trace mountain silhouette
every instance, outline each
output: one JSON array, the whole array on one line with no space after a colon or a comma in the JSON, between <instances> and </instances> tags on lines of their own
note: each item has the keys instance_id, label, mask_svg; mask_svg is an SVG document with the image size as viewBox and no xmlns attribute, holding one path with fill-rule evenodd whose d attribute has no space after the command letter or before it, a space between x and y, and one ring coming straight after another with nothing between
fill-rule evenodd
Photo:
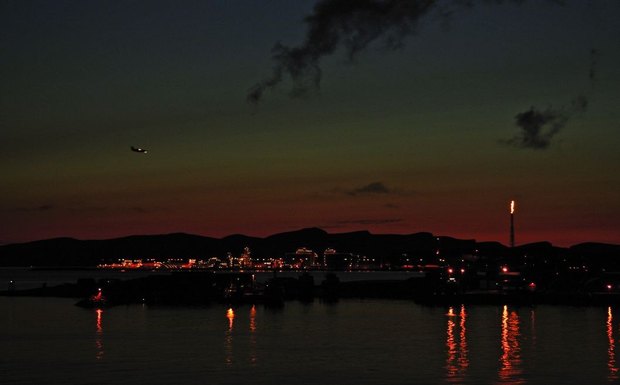
<instances>
[{"instance_id":1,"label":"mountain silhouette","mask_svg":"<svg viewBox=\"0 0 620 385\"><path fill-rule=\"evenodd\" d=\"M104 240L81 240L70 238L58 238L0 246L0 266L91 266L120 259L153 258L161 259L174 258L190 258L207 259L213 257L223 258L229 253L239 256L245 247L249 247L254 258L281 257L302 247L310 249L320 255L329 247L339 252L350 253L388 262L404 255L429 256L440 250L441 254L447 256L475 255L499 258L519 254L557 258L563 256L578 256L596 263L606 264L620 259L620 245L596 243L583 243L567 248L557 247L548 242L541 242L510 248L498 242L479 242L435 235L425 232L404 235L392 234L374 234L364 231L331 234L319 228L308 228L272 235L264 238L252 237L240 234L217 238L181 233L157 235L137 235Z\"/></svg>"}]
</instances>

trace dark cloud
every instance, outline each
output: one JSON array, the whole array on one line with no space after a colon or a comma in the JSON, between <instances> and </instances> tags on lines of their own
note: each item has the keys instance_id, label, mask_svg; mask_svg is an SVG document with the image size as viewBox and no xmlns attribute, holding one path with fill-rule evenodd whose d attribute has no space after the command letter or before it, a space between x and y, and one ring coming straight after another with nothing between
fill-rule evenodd
<instances>
[{"instance_id":1,"label":"dark cloud","mask_svg":"<svg viewBox=\"0 0 620 385\"><path fill-rule=\"evenodd\" d=\"M56 207L50 204L46 204L44 205L32 207L21 207L13 209L7 210L6 211L28 212L40 212L49 211L55 209Z\"/></svg>"},{"instance_id":2,"label":"dark cloud","mask_svg":"<svg viewBox=\"0 0 620 385\"><path fill-rule=\"evenodd\" d=\"M561 130L567 123L574 114L585 112L588 105L588 99L584 96L579 96L572 100L569 106L558 109L549 108L542 110L532 106L529 110L518 113L515 117L515 123L521 131L511 139L500 141L501 143L520 148L528 149L543 150L548 148L551 144L552 140Z\"/></svg>"},{"instance_id":3,"label":"dark cloud","mask_svg":"<svg viewBox=\"0 0 620 385\"><path fill-rule=\"evenodd\" d=\"M515 123L521 129L520 133L506 143L522 148L545 149L549 147L552 139L566 123L567 117L560 113L551 109L543 111L538 110L532 106L528 111L522 112L515 116Z\"/></svg>"},{"instance_id":4,"label":"dark cloud","mask_svg":"<svg viewBox=\"0 0 620 385\"><path fill-rule=\"evenodd\" d=\"M336 187L326 192L330 194L353 196L373 196L377 195L392 196L410 196L419 195L419 192L414 190L409 190L398 188L389 187L384 183L380 181L376 181L354 188L348 188ZM383 205L388 208L397 208L400 206L390 203Z\"/></svg>"},{"instance_id":5,"label":"dark cloud","mask_svg":"<svg viewBox=\"0 0 620 385\"><path fill-rule=\"evenodd\" d=\"M288 77L293 81L291 96L300 96L306 94L309 89L318 89L321 79L321 70L320 63L322 58L333 54L336 50L343 48L350 60L376 40L381 40L387 48L392 49L402 47L405 37L415 34L419 20L436 11L443 21L454 15L458 10L471 8L478 3L500 4L507 2L520 3L525 0L447 0L442 2L435 0L321 0L314 5L313 13L304 19L308 27L305 39L301 45L290 48L278 42L272 49L272 57L275 63L271 76L251 87L247 95L247 101L255 104L260 101L265 91L274 87ZM546 0L553 3L562 3L557 0Z\"/></svg>"},{"instance_id":6,"label":"dark cloud","mask_svg":"<svg viewBox=\"0 0 620 385\"><path fill-rule=\"evenodd\" d=\"M367 194L388 194L392 192L388 187L381 182L373 182L364 186L348 191L347 190L347 194L353 196Z\"/></svg>"},{"instance_id":7,"label":"dark cloud","mask_svg":"<svg viewBox=\"0 0 620 385\"><path fill-rule=\"evenodd\" d=\"M275 63L272 76L253 86L246 97L248 101L254 103L259 102L265 90L273 87L282 81L285 75L289 75L293 82L292 96L303 95L310 87L318 87L321 79L320 59L325 56L333 54L339 47L344 47L350 60L373 41L381 37L388 47L399 47L404 37L414 32L418 19L430 11L436 1L424 0L322 0L315 5L313 13L304 19L309 28L303 45L291 48L278 43L271 49Z\"/></svg>"},{"instance_id":8,"label":"dark cloud","mask_svg":"<svg viewBox=\"0 0 620 385\"><path fill-rule=\"evenodd\" d=\"M567 123L573 115L585 112L588 107L589 101L587 97L583 95L579 95L571 101L569 105L558 109L549 108L542 110L532 106L529 110L519 113L515 117L515 124L519 127L521 131L511 139L500 141L501 142L515 147L542 150L549 148L553 139ZM595 49L590 49L590 63L588 75L592 87L594 87L597 74L597 65L599 52Z\"/></svg>"}]
</instances>

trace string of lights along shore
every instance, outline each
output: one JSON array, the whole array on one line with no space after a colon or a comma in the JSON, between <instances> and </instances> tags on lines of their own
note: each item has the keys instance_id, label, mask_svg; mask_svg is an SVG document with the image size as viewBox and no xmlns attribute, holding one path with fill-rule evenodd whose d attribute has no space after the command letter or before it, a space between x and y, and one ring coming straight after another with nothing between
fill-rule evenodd
<instances>
[{"instance_id":1,"label":"string of lights along shore","mask_svg":"<svg viewBox=\"0 0 620 385\"><path fill-rule=\"evenodd\" d=\"M515 239L514 220L514 215L516 206L515 204L515 200L511 200L510 205L510 247L515 247Z\"/></svg>"}]
</instances>

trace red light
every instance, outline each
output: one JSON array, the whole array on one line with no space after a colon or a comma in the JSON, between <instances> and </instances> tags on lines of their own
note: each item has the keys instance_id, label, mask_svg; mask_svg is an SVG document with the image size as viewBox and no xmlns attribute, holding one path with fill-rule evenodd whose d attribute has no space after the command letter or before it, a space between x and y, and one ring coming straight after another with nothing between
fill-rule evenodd
<instances>
[{"instance_id":1,"label":"red light","mask_svg":"<svg viewBox=\"0 0 620 385\"><path fill-rule=\"evenodd\" d=\"M452 274L453 273L453 269L451 268L449 268L448 271L449 274Z\"/></svg>"},{"instance_id":2,"label":"red light","mask_svg":"<svg viewBox=\"0 0 620 385\"><path fill-rule=\"evenodd\" d=\"M461 274L465 273L465 269L463 268L460 269Z\"/></svg>"},{"instance_id":3,"label":"red light","mask_svg":"<svg viewBox=\"0 0 620 385\"><path fill-rule=\"evenodd\" d=\"M99 288L97 294L93 296L91 296L91 299L98 302L104 300L101 288Z\"/></svg>"},{"instance_id":4,"label":"red light","mask_svg":"<svg viewBox=\"0 0 620 385\"><path fill-rule=\"evenodd\" d=\"M508 273L508 267L504 267L506 266L502 267L502 272L506 273L507 271Z\"/></svg>"},{"instance_id":5,"label":"red light","mask_svg":"<svg viewBox=\"0 0 620 385\"><path fill-rule=\"evenodd\" d=\"M608 290L612 290L613 286L611 284L607 284L607 286L606 286Z\"/></svg>"}]
</instances>

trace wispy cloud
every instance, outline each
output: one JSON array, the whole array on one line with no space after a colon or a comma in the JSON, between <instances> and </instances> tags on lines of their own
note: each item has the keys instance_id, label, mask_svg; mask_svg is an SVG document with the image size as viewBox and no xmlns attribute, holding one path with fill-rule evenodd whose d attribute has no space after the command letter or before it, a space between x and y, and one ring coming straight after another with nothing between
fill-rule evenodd
<instances>
[{"instance_id":1,"label":"wispy cloud","mask_svg":"<svg viewBox=\"0 0 620 385\"><path fill-rule=\"evenodd\" d=\"M294 83L291 93L292 97L302 95L310 88L319 86L321 79L320 61L325 56L331 55L341 46L345 47L348 57L352 58L376 39L383 37L389 47L398 47L405 36L414 33L418 19L432 9L435 1L423 0L361 0L357 1L341 0L323 0L316 3L312 14L305 18L308 30L304 43L293 48L277 43L272 50L274 64L272 75L252 87L247 96L247 100L252 103L259 102L265 90L274 87L282 81L287 74Z\"/></svg>"},{"instance_id":2,"label":"wispy cloud","mask_svg":"<svg viewBox=\"0 0 620 385\"><path fill-rule=\"evenodd\" d=\"M131 211L139 213L145 213L149 211L146 208L138 206L128 207L93 206L78 207L62 207L50 204L45 204L39 206L10 208L1 210L5 212L31 212L29 213L46 212L56 210L72 212L98 212Z\"/></svg>"},{"instance_id":3,"label":"wispy cloud","mask_svg":"<svg viewBox=\"0 0 620 385\"><path fill-rule=\"evenodd\" d=\"M261 100L266 90L273 88L288 77L293 83L290 96L303 96L311 89L319 89L322 73L320 65L322 58L333 54L342 47L350 60L378 39L388 48L395 49L403 46L405 38L416 33L419 21L436 11L441 20L445 21L464 9L469 9L478 4L499 4L507 2L520 3L525 0L453 0L449 1L423 0L321 0L315 4L312 14L306 17L307 31L304 42L298 46L288 47L278 42L272 49L272 56L274 63L272 74L251 87L247 95L247 101L256 104ZM561 3L562 0L547 0L551 3Z\"/></svg>"},{"instance_id":4,"label":"wispy cloud","mask_svg":"<svg viewBox=\"0 0 620 385\"><path fill-rule=\"evenodd\" d=\"M361 219L343 220L331 222L320 227L326 229L341 228L351 226L377 226L388 225L401 222L404 220L401 218L377 218L373 219L363 218Z\"/></svg>"}]
</instances>

